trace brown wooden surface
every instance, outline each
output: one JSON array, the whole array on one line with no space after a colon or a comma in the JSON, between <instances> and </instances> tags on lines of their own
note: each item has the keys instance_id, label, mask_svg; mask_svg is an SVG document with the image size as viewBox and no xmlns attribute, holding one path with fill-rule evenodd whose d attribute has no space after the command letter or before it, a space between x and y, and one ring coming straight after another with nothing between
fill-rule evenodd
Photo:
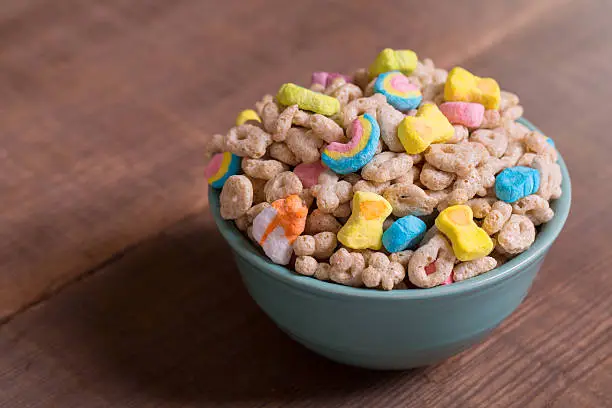
<instances>
[{"instance_id":1,"label":"brown wooden surface","mask_svg":"<svg viewBox=\"0 0 612 408\"><path fill-rule=\"evenodd\" d=\"M328 2L153 0L149 1L5 0L0 10L0 322L0 407L258 406L451 406L472 407L509 406L612 407L612 306L609 247L612 195L609 123L612 88L612 4L605 0L550 0L431 2ZM260 312L243 288L227 248L207 216L202 152L207 133L226 130L238 109L251 105L260 95L291 79L304 83L313 69L345 70L366 65L383 46L411 48L446 67L458 64L498 79L503 88L519 93L528 117L554 139L570 167L574 188L572 214L524 304L484 343L438 366L401 373L368 372L327 362L288 339Z\"/></svg>"}]
</instances>

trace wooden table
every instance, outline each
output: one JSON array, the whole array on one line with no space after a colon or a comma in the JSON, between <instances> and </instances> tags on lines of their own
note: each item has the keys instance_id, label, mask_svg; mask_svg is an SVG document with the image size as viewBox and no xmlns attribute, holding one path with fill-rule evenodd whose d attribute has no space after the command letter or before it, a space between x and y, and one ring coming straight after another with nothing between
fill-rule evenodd
<instances>
[{"instance_id":1,"label":"wooden table","mask_svg":"<svg viewBox=\"0 0 612 408\"><path fill-rule=\"evenodd\" d=\"M248 1L4 0L0 12L0 174L0 407L171 407L175 406L298 407L350 406L379 407L599 407L612 406L612 259L610 255L612 188L612 140L610 128L612 85L612 2L604 0L548 0L424 2L325 1ZM459 64L480 74L497 78L504 88L519 93L528 117L555 140L570 168L574 189L572 213L524 304L483 343L437 366L403 372L370 372L334 364L315 355L288 339L262 314L243 288L228 250L208 216L203 168L203 146L208 134L229 128L236 112L289 80L305 83L312 70L344 71L367 65L383 46L412 48L447 68Z\"/></svg>"}]
</instances>

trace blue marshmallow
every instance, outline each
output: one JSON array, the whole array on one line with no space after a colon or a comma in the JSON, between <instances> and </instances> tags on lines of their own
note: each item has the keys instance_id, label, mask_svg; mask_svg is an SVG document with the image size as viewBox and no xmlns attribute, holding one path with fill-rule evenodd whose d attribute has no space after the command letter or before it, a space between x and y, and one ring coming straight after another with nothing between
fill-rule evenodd
<instances>
[{"instance_id":1,"label":"blue marshmallow","mask_svg":"<svg viewBox=\"0 0 612 408\"><path fill-rule=\"evenodd\" d=\"M413 215L409 215L396 220L384 233L382 239L384 247L390 252L398 252L406 249L415 247L421 240L425 234L427 227L424 221Z\"/></svg>"},{"instance_id":2,"label":"blue marshmallow","mask_svg":"<svg viewBox=\"0 0 612 408\"><path fill-rule=\"evenodd\" d=\"M498 199L508 203L513 203L522 198L529 195L534 194L538 191L540 183L540 175L537 170L529 167L518 166L505 169L496 176L495 185L495 192Z\"/></svg>"}]
</instances>

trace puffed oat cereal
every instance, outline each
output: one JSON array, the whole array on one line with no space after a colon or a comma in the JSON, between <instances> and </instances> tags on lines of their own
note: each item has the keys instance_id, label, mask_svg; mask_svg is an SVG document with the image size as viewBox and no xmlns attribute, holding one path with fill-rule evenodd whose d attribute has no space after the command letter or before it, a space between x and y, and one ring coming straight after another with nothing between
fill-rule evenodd
<instances>
[{"instance_id":1,"label":"puffed oat cereal","mask_svg":"<svg viewBox=\"0 0 612 408\"><path fill-rule=\"evenodd\" d=\"M419 61L414 51L384 49L367 69L362 67L350 75L321 71L312 73L312 82L307 88L290 83L280 86L276 96L265 95L250 109L241 110L227 135L214 134L205 152L210 160L205 172L209 187L220 191L220 212L222 219L231 220L272 262L292 268L297 274L336 284L379 290L413 290L451 284L483 275L528 249L536 239L540 226L556 216L551 201L561 197L562 175L554 142L539 132L530 130L518 121L524 112L517 95L501 89L493 78L481 78L458 66L448 72L435 66L429 58Z\"/></svg>"}]
</instances>

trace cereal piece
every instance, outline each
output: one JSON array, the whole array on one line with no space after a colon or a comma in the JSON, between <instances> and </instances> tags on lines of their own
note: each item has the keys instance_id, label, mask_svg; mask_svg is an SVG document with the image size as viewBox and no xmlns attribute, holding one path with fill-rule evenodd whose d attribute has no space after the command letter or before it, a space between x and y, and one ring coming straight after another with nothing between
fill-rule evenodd
<instances>
[{"instance_id":1,"label":"cereal piece","mask_svg":"<svg viewBox=\"0 0 612 408\"><path fill-rule=\"evenodd\" d=\"M451 185L455 179L455 174L443 171L436 168L429 163L425 163L422 168L420 174L420 180L423 185L429 189L436 191L443 190Z\"/></svg>"},{"instance_id":2,"label":"cereal piece","mask_svg":"<svg viewBox=\"0 0 612 408\"><path fill-rule=\"evenodd\" d=\"M410 282L415 285L422 288L429 288L443 284L451 274L456 259L448 242L441 234L435 233L429 241L417 249L409 259L407 271Z\"/></svg>"},{"instance_id":3,"label":"cereal piece","mask_svg":"<svg viewBox=\"0 0 612 408\"><path fill-rule=\"evenodd\" d=\"M491 78L481 78L460 67L455 67L449 73L445 84L444 93L444 99L447 101L460 101L465 102L480 103L487 109L499 110L501 96L499 86L495 80Z\"/></svg>"},{"instance_id":4,"label":"cereal piece","mask_svg":"<svg viewBox=\"0 0 612 408\"><path fill-rule=\"evenodd\" d=\"M514 106L502 111L501 114L502 119L515 120L516 120L522 116L524 111L523 107L519 105L515 106Z\"/></svg>"},{"instance_id":5,"label":"cereal piece","mask_svg":"<svg viewBox=\"0 0 612 408\"><path fill-rule=\"evenodd\" d=\"M253 205L258 204L266 201L265 196L265 185L267 182L267 180L260 179L249 177L247 176L252 185L253 189Z\"/></svg>"},{"instance_id":6,"label":"cereal piece","mask_svg":"<svg viewBox=\"0 0 612 408\"><path fill-rule=\"evenodd\" d=\"M319 174L319 183L311 188L313 196L317 198L317 205L319 209L325 212L330 213L337 209L339 205L349 201L352 197L353 186L348 182L343 180L339 181L337 175L329 170L327 170Z\"/></svg>"},{"instance_id":7,"label":"cereal piece","mask_svg":"<svg viewBox=\"0 0 612 408\"><path fill-rule=\"evenodd\" d=\"M362 177L367 180L381 183L395 179L408 172L413 165L412 158L408 155L404 153L383 152L374 156L369 163L364 166L361 172Z\"/></svg>"},{"instance_id":8,"label":"cereal piece","mask_svg":"<svg viewBox=\"0 0 612 408\"><path fill-rule=\"evenodd\" d=\"M266 153L266 148L272 143L272 139L270 135L260 128L256 126L248 124L244 124L233 128L229 131L226 137L226 145L228 150L235 155L243 157L260 158Z\"/></svg>"},{"instance_id":9,"label":"cereal piece","mask_svg":"<svg viewBox=\"0 0 612 408\"><path fill-rule=\"evenodd\" d=\"M349 202L339 204L337 208L333 210L332 215L333 215L338 218L345 218L350 216L352 210Z\"/></svg>"},{"instance_id":10,"label":"cereal piece","mask_svg":"<svg viewBox=\"0 0 612 408\"><path fill-rule=\"evenodd\" d=\"M302 200L305 206L309 208L311 207L314 201L314 197L310 188L304 188L300 194L298 194Z\"/></svg>"},{"instance_id":11,"label":"cereal piece","mask_svg":"<svg viewBox=\"0 0 612 408\"><path fill-rule=\"evenodd\" d=\"M336 98L339 102L341 106L345 106L350 102L359 98L363 97L363 91L357 86L353 84L349 83L345 83L328 93L332 96Z\"/></svg>"},{"instance_id":12,"label":"cereal piece","mask_svg":"<svg viewBox=\"0 0 612 408\"><path fill-rule=\"evenodd\" d=\"M534 159L531 167L537 170L540 176L540 186L536 193L546 200L555 199L560 197L562 193L561 187L562 177L560 166L557 163L553 162L551 157L538 155Z\"/></svg>"},{"instance_id":13,"label":"cereal piece","mask_svg":"<svg viewBox=\"0 0 612 408\"><path fill-rule=\"evenodd\" d=\"M246 213L235 220L235 224L238 229L243 232L245 232L249 226L248 219Z\"/></svg>"},{"instance_id":14,"label":"cereal piece","mask_svg":"<svg viewBox=\"0 0 612 408\"><path fill-rule=\"evenodd\" d=\"M506 91L501 90L503 91L500 91L500 110L506 110L511 107L519 104L519 99L517 95L513 93Z\"/></svg>"},{"instance_id":15,"label":"cereal piece","mask_svg":"<svg viewBox=\"0 0 612 408\"><path fill-rule=\"evenodd\" d=\"M487 255L492 251L494 246L492 241L485 231L476 224L473 220L473 214L471 208L465 205L456 205L447 208L439 214L435 221L437 228L450 239L455 256L462 261L470 261Z\"/></svg>"},{"instance_id":16,"label":"cereal piece","mask_svg":"<svg viewBox=\"0 0 612 408\"><path fill-rule=\"evenodd\" d=\"M316 272L318 266L318 262L314 257L308 256L297 256L295 263L295 271L300 274L307 276L313 276Z\"/></svg>"},{"instance_id":17,"label":"cereal piece","mask_svg":"<svg viewBox=\"0 0 612 408\"><path fill-rule=\"evenodd\" d=\"M408 248L412 249L419 243L425 234L427 227L425 223L420 219L411 215L410 215L397 219L383 234L382 241L386 250L392 253L402 251Z\"/></svg>"},{"instance_id":18,"label":"cereal piece","mask_svg":"<svg viewBox=\"0 0 612 408\"><path fill-rule=\"evenodd\" d=\"M279 107L275 102L271 100L263 105L260 114L262 120L263 126L266 131L271 134L276 133L277 129L277 122L279 115Z\"/></svg>"},{"instance_id":19,"label":"cereal piece","mask_svg":"<svg viewBox=\"0 0 612 408\"><path fill-rule=\"evenodd\" d=\"M394 184L408 183L412 184L420 182L419 178L420 178L421 169L417 166L413 166L407 173L391 181Z\"/></svg>"},{"instance_id":20,"label":"cereal piece","mask_svg":"<svg viewBox=\"0 0 612 408\"><path fill-rule=\"evenodd\" d=\"M534 241L536 232L534 224L527 216L521 215L513 214L500 231L497 236L498 245L507 253L513 255L518 254L528 249Z\"/></svg>"},{"instance_id":21,"label":"cereal piece","mask_svg":"<svg viewBox=\"0 0 612 408\"><path fill-rule=\"evenodd\" d=\"M266 202L262 202L253 206L246 212L247 220L248 224L252 224L254 219L259 213L265 209L270 207L270 204Z\"/></svg>"},{"instance_id":22,"label":"cereal piece","mask_svg":"<svg viewBox=\"0 0 612 408\"><path fill-rule=\"evenodd\" d=\"M439 106L440 111L444 114L451 124L456 125L462 125L469 128L477 128L481 126L485 111L484 106L478 103L460 102L445 102Z\"/></svg>"},{"instance_id":23,"label":"cereal piece","mask_svg":"<svg viewBox=\"0 0 612 408\"><path fill-rule=\"evenodd\" d=\"M371 160L375 153L380 139L380 130L377 122L371 115L366 114L359 117L353 121L348 131L351 140L347 144L343 144L335 142L328 145L323 151L321 158L322 162L333 171L339 174L347 174L358 170Z\"/></svg>"},{"instance_id":24,"label":"cereal piece","mask_svg":"<svg viewBox=\"0 0 612 408\"><path fill-rule=\"evenodd\" d=\"M392 216L387 217L383 223L383 231L385 231L392 226L392 225L396 220L396 218ZM384 237L384 232L383 235Z\"/></svg>"},{"instance_id":25,"label":"cereal piece","mask_svg":"<svg viewBox=\"0 0 612 408\"><path fill-rule=\"evenodd\" d=\"M310 90L291 83L287 83L282 85L277 94L277 100L283 105L287 106L297 104L299 108L328 116L335 114L340 110L340 105L337 99L320 93L314 92Z\"/></svg>"},{"instance_id":26,"label":"cereal piece","mask_svg":"<svg viewBox=\"0 0 612 408\"><path fill-rule=\"evenodd\" d=\"M548 201L538 195L529 195L529 196L522 198L512 205L512 210L514 214L525 215L537 226L550 221L554 215L554 211L551 209Z\"/></svg>"},{"instance_id":27,"label":"cereal piece","mask_svg":"<svg viewBox=\"0 0 612 408\"><path fill-rule=\"evenodd\" d=\"M536 131L532 131L527 134L524 139L524 144L528 150L542 156L549 156L554 163L558 160L558 155L556 150L553 145L549 144L549 138Z\"/></svg>"},{"instance_id":28,"label":"cereal piece","mask_svg":"<svg viewBox=\"0 0 612 408\"><path fill-rule=\"evenodd\" d=\"M410 154L415 154L423 152L433 143L443 143L453 137L455 130L448 120L442 113L435 104L425 103L419 108L416 117L406 116L400 123L398 127L398 137L405 149Z\"/></svg>"},{"instance_id":29,"label":"cereal piece","mask_svg":"<svg viewBox=\"0 0 612 408\"><path fill-rule=\"evenodd\" d=\"M508 144L506 151L501 159L504 161L505 167L512 167L516 165L518 161L523 155L525 153L525 149L522 142L523 141L511 140Z\"/></svg>"},{"instance_id":30,"label":"cereal piece","mask_svg":"<svg viewBox=\"0 0 612 408\"><path fill-rule=\"evenodd\" d=\"M350 218L338 233L338 240L345 246L354 249L364 249L368 248L376 250L380 249L382 245L383 221L391 214L392 208L388 201L379 195L372 193L359 191L354 194L352 207L353 211Z\"/></svg>"},{"instance_id":31,"label":"cereal piece","mask_svg":"<svg viewBox=\"0 0 612 408\"><path fill-rule=\"evenodd\" d=\"M217 153L222 153L226 150L225 135L215 134L207 141L205 148L205 158L209 158Z\"/></svg>"},{"instance_id":32,"label":"cereal piece","mask_svg":"<svg viewBox=\"0 0 612 408\"><path fill-rule=\"evenodd\" d=\"M251 208L253 201L253 188L251 182L246 176L238 175L234 175L229 177L223 186L219 199L220 203L220 214L223 219L230 219L234 220L245 214L249 208Z\"/></svg>"},{"instance_id":33,"label":"cereal piece","mask_svg":"<svg viewBox=\"0 0 612 408\"><path fill-rule=\"evenodd\" d=\"M301 182L297 175L290 171L286 171L276 175L266 183L264 190L266 199L270 203L287 197L291 195L299 195L302 191L303 187Z\"/></svg>"},{"instance_id":34,"label":"cereal piece","mask_svg":"<svg viewBox=\"0 0 612 408\"><path fill-rule=\"evenodd\" d=\"M375 93L379 93L385 96L389 104L400 111L406 111L417 108L423 99L422 95L418 87L410 82L408 78L400 72L396 71L392 71L380 74L377 78L373 89Z\"/></svg>"},{"instance_id":35,"label":"cereal piece","mask_svg":"<svg viewBox=\"0 0 612 408\"><path fill-rule=\"evenodd\" d=\"M239 126L248 122L257 122L261 123L261 119L257 113L257 112L251 109L247 109L240 112L236 119L236 126Z\"/></svg>"},{"instance_id":36,"label":"cereal piece","mask_svg":"<svg viewBox=\"0 0 612 408\"><path fill-rule=\"evenodd\" d=\"M485 256L485 257L477 259L470 261L460 263L453 268L453 272L452 276L454 281L456 282L468 279L489 271L493 269L497 266L497 261L493 257Z\"/></svg>"},{"instance_id":37,"label":"cereal piece","mask_svg":"<svg viewBox=\"0 0 612 408\"><path fill-rule=\"evenodd\" d=\"M404 267L400 264L395 262L390 262L388 258L382 253L373 253L368 262L368 266L362 273L362 279L366 287L372 288L380 286L383 290L391 290L404 279L405 275Z\"/></svg>"},{"instance_id":38,"label":"cereal piece","mask_svg":"<svg viewBox=\"0 0 612 408\"><path fill-rule=\"evenodd\" d=\"M406 183L402 184L395 184L389 187L384 191L383 196L391 205L393 210L393 216L402 217L409 215L421 216L431 214L439 201L434 198L430 197L424 190L413 184Z\"/></svg>"},{"instance_id":39,"label":"cereal piece","mask_svg":"<svg viewBox=\"0 0 612 408\"><path fill-rule=\"evenodd\" d=\"M286 141L285 140L288 132L292 125L294 117L299 110L298 104L294 104L285 108L278 116L276 120L274 133L272 135L272 139L276 142Z\"/></svg>"},{"instance_id":40,"label":"cereal piece","mask_svg":"<svg viewBox=\"0 0 612 408\"><path fill-rule=\"evenodd\" d=\"M338 142L345 142L346 138L344 134L344 129L331 119L325 116L319 114L311 115L310 122L310 126L314 135L327 143Z\"/></svg>"},{"instance_id":41,"label":"cereal piece","mask_svg":"<svg viewBox=\"0 0 612 408\"><path fill-rule=\"evenodd\" d=\"M365 261L362 254L357 252L349 252L346 248L341 248L331 256L329 262L331 267L329 273L329 278L334 282L350 286L358 287L363 285L362 273L365 268Z\"/></svg>"},{"instance_id":42,"label":"cereal piece","mask_svg":"<svg viewBox=\"0 0 612 408\"><path fill-rule=\"evenodd\" d=\"M319 84L324 87L328 87L336 78L343 78L347 82L351 82L351 76L345 75L338 73L333 73L320 71L318 72L313 72L311 76L311 84Z\"/></svg>"},{"instance_id":43,"label":"cereal piece","mask_svg":"<svg viewBox=\"0 0 612 408\"><path fill-rule=\"evenodd\" d=\"M281 142L279 143L274 143L270 146L269 151L271 157L282 162L291 166L294 166L300 163L300 162L294 154L289 148L285 142Z\"/></svg>"},{"instance_id":44,"label":"cereal piece","mask_svg":"<svg viewBox=\"0 0 612 408\"><path fill-rule=\"evenodd\" d=\"M396 262L400 264L406 269L408 266L409 261L412 256L414 252L415 251L409 250L402 250L404 251L395 252L390 254L388 259L392 262Z\"/></svg>"},{"instance_id":45,"label":"cereal piece","mask_svg":"<svg viewBox=\"0 0 612 408\"><path fill-rule=\"evenodd\" d=\"M370 97L359 98L351 102L343 107L341 116L342 118L342 123L345 128L348 128L353 121L361 115L368 114L375 118L378 106L382 103L386 103L386 99L383 95L377 94Z\"/></svg>"},{"instance_id":46,"label":"cereal piece","mask_svg":"<svg viewBox=\"0 0 612 408\"><path fill-rule=\"evenodd\" d=\"M397 130L399 123L404 119L404 114L397 110L387 103L380 103L376 112L377 118L380 128L381 138L390 150L394 152L404 152L405 150L397 135Z\"/></svg>"},{"instance_id":47,"label":"cereal piece","mask_svg":"<svg viewBox=\"0 0 612 408\"><path fill-rule=\"evenodd\" d=\"M508 203L513 203L524 197L537 192L540 186L540 173L535 169L527 167L518 166L505 169L495 177L495 191L497 198Z\"/></svg>"},{"instance_id":48,"label":"cereal piece","mask_svg":"<svg viewBox=\"0 0 612 408\"><path fill-rule=\"evenodd\" d=\"M510 141L521 142L525 139L524 138L531 130L524 125L516 121L507 119L503 119L501 125L505 129Z\"/></svg>"},{"instance_id":49,"label":"cereal piece","mask_svg":"<svg viewBox=\"0 0 612 408\"><path fill-rule=\"evenodd\" d=\"M322 232L313 236L309 235L302 235L297 238L293 245L294 251L297 256L312 256L318 259L328 259L333 253L337 245L336 233L331 232Z\"/></svg>"},{"instance_id":50,"label":"cereal piece","mask_svg":"<svg viewBox=\"0 0 612 408\"><path fill-rule=\"evenodd\" d=\"M486 129L493 129L502 126L502 120L500 114L498 110L488 109L490 110L485 110L483 117L482 123L481 123L480 127Z\"/></svg>"},{"instance_id":51,"label":"cereal piece","mask_svg":"<svg viewBox=\"0 0 612 408\"><path fill-rule=\"evenodd\" d=\"M384 190L390 186L390 182L382 182L380 183L371 181L363 180L359 180L353 187L353 192L361 191L370 192L381 195L384 191Z\"/></svg>"},{"instance_id":52,"label":"cereal piece","mask_svg":"<svg viewBox=\"0 0 612 408\"><path fill-rule=\"evenodd\" d=\"M255 218L253 222L253 236L262 247L266 255L275 263L285 265L289 263L293 250L292 244L300 234L304 231L308 210L303 204L299 196L295 195L291 195L286 198L280 199L273 202L271 206L261 211Z\"/></svg>"},{"instance_id":53,"label":"cereal piece","mask_svg":"<svg viewBox=\"0 0 612 408\"><path fill-rule=\"evenodd\" d=\"M453 137L448 140L447 143L452 144L456 144L461 142L467 139L469 135L469 131L465 126L459 125L453 125L454 130L454 134Z\"/></svg>"},{"instance_id":54,"label":"cereal piece","mask_svg":"<svg viewBox=\"0 0 612 408\"><path fill-rule=\"evenodd\" d=\"M518 166L525 166L529 167L532 165L534 160L537 155L537 154L528 152L528 153L523 154L516 164Z\"/></svg>"},{"instance_id":55,"label":"cereal piece","mask_svg":"<svg viewBox=\"0 0 612 408\"><path fill-rule=\"evenodd\" d=\"M497 200L488 196L484 198L476 198L468 200L466 203L472 209L474 218L482 219L486 217L490 212L492 208L491 205Z\"/></svg>"},{"instance_id":56,"label":"cereal piece","mask_svg":"<svg viewBox=\"0 0 612 408\"><path fill-rule=\"evenodd\" d=\"M399 71L406 75L409 75L416 69L418 60L417 55L413 50L395 50L388 48L386 48L379 53L374 62L370 65L369 70L370 78L375 77L383 73L391 71Z\"/></svg>"},{"instance_id":57,"label":"cereal piece","mask_svg":"<svg viewBox=\"0 0 612 408\"><path fill-rule=\"evenodd\" d=\"M425 154L426 161L435 167L446 172L454 173L461 177L467 176L473 170L486 159L482 151L478 150L475 145L482 147L480 144L463 143L459 144L432 144Z\"/></svg>"},{"instance_id":58,"label":"cereal piece","mask_svg":"<svg viewBox=\"0 0 612 408\"><path fill-rule=\"evenodd\" d=\"M229 152L215 154L207 165L204 173L210 186L214 188L221 188L230 176L235 175L239 172L240 168L241 158Z\"/></svg>"},{"instance_id":59,"label":"cereal piece","mask_svg":"<svg viewBox=\"0 0 612 408\"><path fill-rule=\"evenodd\" d=\"M503 128L498 128L494 130L480 129L475 131L470 135L469 140L472 142L476 142L482 144L488 151L491 156L500 158L506 152L508 145L508 138Z\"/></svg>"},{"instance_id":60,"label":"cereal piece","mask_svg":"<svg viewBox=\"0 0 612 408\"><path fill-rule=\"evenodd\" d=\"M488 215L484 219L482 224L482 228L488 235L492 235L500 231L503 226L509 219L512 214L513 209L511 205L503 201L496 201L493 205L491 210Z\"/></svg>"},{"instance_id":61,"label":"cereal piece","mask_svg":"<svg viewBox=\"0 0 612 408\"><path fill-rule=\"evenodd\" d=\"M345 175L344 176L343 174L342 179L352 184L353 185L359 181L362 180L360 175L357 173L350 173Z\"/></svg>"},{"instance_id":62,"label":"cereal piece","mask_svg":"<svg viewBox=\"0 0 612 408\"><path fill-rule=\"evenodd\" d=\"M299 161L306 163L312 163L317 161L321 158L319 150L323 145L323 141L314 135L311 131L307 131L302 128L290 128L287 133L286 144Z\"/></svg>"},{"instance_id":63,"label":"cereal piece","mask_svg":"<svg viewBox=\"0 0 612 408\"><path fill-rule=\"evenodd\" d=\"M261 117L265 106L269 103L274 103L274 98L271 94L267 94L263 96L261 100L255 103L255 110L257 114Z\"/></svg>"},{"instance_id":64,"label":"cereal piece","mask_svg":"<svg viewBox=\"0 0 612 408\"><path fill-rule=\"evenodd\" d=\"M352 74L353 82L363 90L365 90L365 89L370 81L369 71L365 68L359 68Z\"/></svg>"},{"instance_id":65,"label":"cereal piece","mask_svg":"<svg viewBox=\"0 0 612 408\"><path fill-rule=\"evenodd\" d=\"M325 168L320 161L312 163L302 163L296 166L293 171L299 178L302 183L303 187L308 188L312 187L318 183L318 179L320 175L325 169Z\"/></svg>"},{"instance_id":66,"label":"cereal piece","mask_svg":"<svg viewBox=\"0 0 612 408\"><path fill-rule=\"evenodd\" d=\"M245 158L242 162L242 169L246 175L255 178L268 180L282 172L288 170L288 166L287 165L276 160L271 160L253 159Z\"/></svg>"},{"instance_id":67,"label":"cereal piece","mask_svg":"<svg viewBox=\"0 0 612 408\"><path fill-rule=\"evenodd\" d=\"M316 271L315 269L314 277L319 280L325 281L329 281L330 279L331 266L327 263L321 262L317 265Z\"/></svg>"},{"instance_id":68,"label":"cereal piece","mask_svg":"<svg viewBox=\"0 0 612 408\"><path fill-rule=\"evenodd\" d=\"M322 232L330 232L337 233L342 226L334 216L330 214L324 212L318 209L314 209L307 217L306 224L305 233L312 235Z\"/></svg>"}]
</instances>

